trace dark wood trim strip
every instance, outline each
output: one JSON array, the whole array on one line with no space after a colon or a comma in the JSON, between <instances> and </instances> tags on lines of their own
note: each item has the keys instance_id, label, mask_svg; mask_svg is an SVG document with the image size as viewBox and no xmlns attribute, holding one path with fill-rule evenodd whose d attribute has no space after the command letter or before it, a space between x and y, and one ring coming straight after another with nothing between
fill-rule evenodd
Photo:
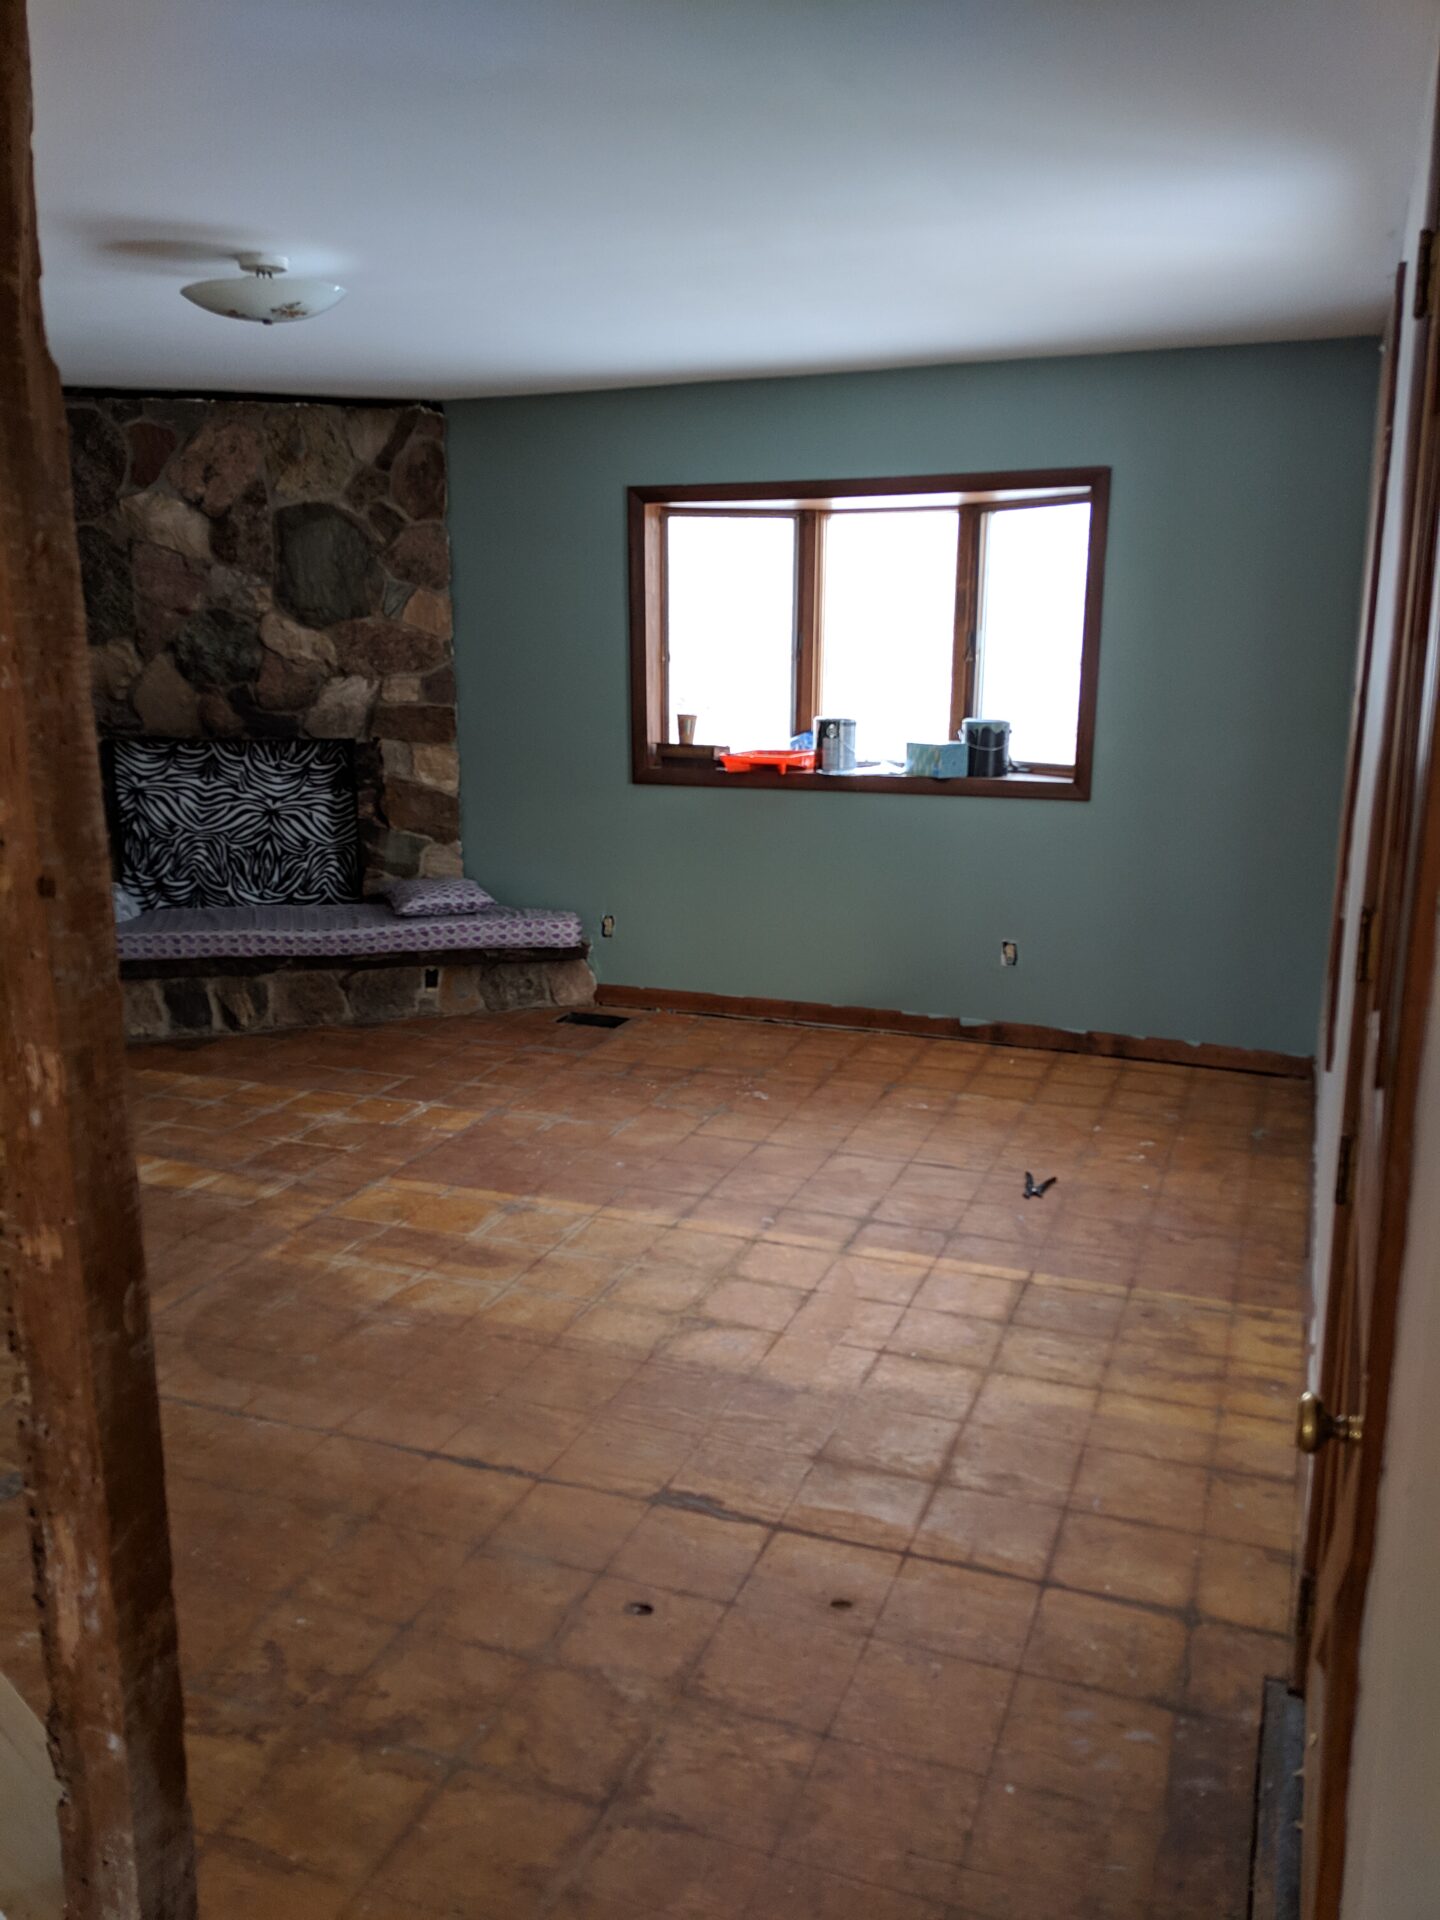
<instances>
[{"instance_id":1,"label":"dark wood trim strip","mask_svg":"<svg viewBox=\"0 0 1440 1920\"><path fill-rule=\"evenodd\" d=\"M1098 700L1105 557L1107 549L1110 484L1110 469L1099 471L1092 486L1081 680L1077 718L1075 785L1079 797L1089 800L1091 792Z\"/></svg>"},{"instance_id":2,"label":"dark wood trim strip","mask_svg":"<svg viewBox=\"0 0 1440 1920\"><path fill-rule=\"evenodd\" d=\"M647 678L647 719L648 739L657 743L668 742L670 711L669 675L670 669L668 578L668 516L662 511L646 516L646 555L651 581L647 599L647 619L657 636L656 665Z\"/></svg>"},{"instance_id":3,"label":"dark wood trim strip","mask_svg":"<svg viewBox=\"0 0 1440 1920\"><path fill-rule=\"evenodd\" d=\"M825 515L808 509L796 515L796 564L794 690L793 730L797 735L810 729L820 710L822 629L823 617L823 547L825 535Z\"/></svg>"},{"instance_id":4,"label":"dark wood trim strip","mask_svg":"<svg viewBox=\"0 0 1440 1920\"><path fill-rule=\"evenodd\" d=\"M1332 903L1331 928L1326 975L1323 1066L1327 1073L1333 1067L1341 987L1340 970L1346 929L1345 915L1369 696L1389 496L1390 466L1394 441L1401 331L1407 263L1401 261L1396 270L1391 307L1384 338L1381 399L1373 454L1361 640L1353 696L1340 831ZM1409 505L1408 494L1401 504L1404 547L1400 577L1403 581L1408 560ZM1412 423L1420 395L1417 381L1411 415ZM1407 422L1407 436L1414 428Z\"/></svg>"},{"instance_id":5,"label":"dark wood trim strip","mask_svg":"<svg viewBox=\"0 0 1440 1920\"><path fill-rule=\"evenodd\" d=\"M1035 508L1083 504L1084 497L1082 493L1072 491L1047 494L1040 494L1020 499L1004 499L987 501L981 504L981 510L988 513L1025 510Z\"/></svg>"},{"instance_id":6,"label":"dark wood trim strip","mask_svg":"<svg viewBox=\"0 0 1440 1920\"><path fill-rule=\"evenodd\" d=\"M950 739L958 739L964 719L975 713L976 645L979 614L981 542L981 508L963 505L958 512L956 591L951 686Z\"/></svg>"},{"instance_id":7,"label":"dark wood trim strip","mask_svg":"<svg viewBox=\"0 0 1440 1920\"><path fill-rule=\"evenodd\" d=\"M1004 1022L966 1022L954 1017L914 1014L893 1010L601 983L597 990L596 1004L618 1008L843 1028L958 1041L1015 1050L1036 1050L1299 1079L1309 1079L1314 1069L1312 1058L1268 1050Z\"/></svg>"},{"instance_id":8,"label":"dark wood trim strip","mask_svg":"<svg viewBox=\"0 0 1440 1920\"><path fill-rule=\"evenodd\" d=\"M663 503L712 502L755 500L822 503L827 500L865 495L899 495L913 493L951 493L980 496L1025 491L1093 489L1109 479L1109 467L1078 467L1072 468L953 474L886 476L835 480L633 486L629 491L643 502Z\"/></svg>"},{"instance_id":9,"label":"dark wood trim strip","mask_svg":"<svg viewBox=\"0 0 1440 1920\"><path fill-rule=\"evenodd\" d=\"M749 508L718 502L713 505L692 506L666 503L667 517L681 518L746 520L759 519L794 519L801 510L784 502L762 508Z\"/></svg>"},{"instance_id":10,"label":"dark wood trim strip","mask_svg":"<svg viewBox=\"0 0 1440 1920\"><path fill-rule=\"evenodd\" d=\"M651 744L662 737L655 721L661 701L656 671L663 647L659 582L663 560L660 509L645 504L633 489L627 500L630 622L630 683L632 775L638 781L651 766Z\"/></svg>"}]
</instances>

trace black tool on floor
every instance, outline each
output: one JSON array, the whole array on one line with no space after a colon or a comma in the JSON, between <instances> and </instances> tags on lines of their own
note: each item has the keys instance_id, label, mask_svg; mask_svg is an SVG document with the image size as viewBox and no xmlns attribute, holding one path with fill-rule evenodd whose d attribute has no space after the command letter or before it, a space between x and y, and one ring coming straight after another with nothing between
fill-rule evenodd
<instances>
[{"instance_id":1,"label":"black tool on floor","mask_svg":"<svg viewBox=\"0 0 1440 1920\"><path fill-rule=\"evenodd\" d=\"M558 1023L611 1029L620 1027L628 1022L629 1016L615 1015L585 1010L569 1012L560 1016Z\"/></svg>"},{"instance_id":2,"label":"black tool on floor","mask_svg":"<svg viewBox=\"0 0 1440 1920\"><path fill-rule=\"evenodd\" d=\"M1034 1181L1032 1173L1027 1170L1024 1176L1023 1198L1027 1200L1034 1198L1042 1198L1056 1183L1058 1176L1052 1176L1038 1184Z\"/></svg>"}]
</instances>

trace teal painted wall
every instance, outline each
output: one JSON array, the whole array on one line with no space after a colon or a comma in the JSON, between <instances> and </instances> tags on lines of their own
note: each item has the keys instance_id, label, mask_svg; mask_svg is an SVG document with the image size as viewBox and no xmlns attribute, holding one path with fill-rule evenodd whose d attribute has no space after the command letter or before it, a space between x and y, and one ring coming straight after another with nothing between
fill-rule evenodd
<instances>
[{"instance_id":1,"label":"teal painted wall","mask_svg":"<svg viewBox=\"0 0 1440 1920\"><path fill-rule=\"evenodd\" d=\"M1377 364L1375 343L1363 340L1023 362L457 403L449 408L464 838L468 870L504 900L580 909L593 938L603 913L616 915L616 938L594 943L596 969L607 982L841 1003L1312 1053L1323 964L1357 614ZM1113 467L1093 799L1087 804L643 788L628 781L626 486L1081 465ZM1019 968L1000 969L1001 938L1020 942Z\"/></svg>"}]
</instances>

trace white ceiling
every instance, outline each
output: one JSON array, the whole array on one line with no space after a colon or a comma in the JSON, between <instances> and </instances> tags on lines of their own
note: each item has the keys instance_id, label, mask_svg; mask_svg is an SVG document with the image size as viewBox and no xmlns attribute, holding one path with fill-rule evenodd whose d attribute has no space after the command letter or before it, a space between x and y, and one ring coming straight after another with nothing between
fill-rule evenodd
<instances>
[{"instance_id":1,"label":"white ceiling","mask_svg":"<svg viewBox=\"0 0 1440 1920\"><path fill-rule=\"evenodd\" d=\"M45 313L63 378L76 384L440 397L1029 354L1339 334L1376 327L1394 262L1436 32L1434 0L31 0ZM182 281L224 272L230 251L258 246L289 253L294 269L344 278L351 296L323 318L268 330L217 319L178 298Z\"/></svg>"}]
</instances>

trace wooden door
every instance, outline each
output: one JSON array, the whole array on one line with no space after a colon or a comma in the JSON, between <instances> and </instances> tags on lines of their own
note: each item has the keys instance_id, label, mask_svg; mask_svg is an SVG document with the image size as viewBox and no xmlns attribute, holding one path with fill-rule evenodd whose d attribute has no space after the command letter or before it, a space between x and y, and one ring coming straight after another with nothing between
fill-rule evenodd
<instances>
[{"instance_id":1,"label":"wooden door","mask_svg":"<svg viewBox=\"0 0 1440 1920\"><path fill-rule=\"evenodd\" d=\"M1378 498L1382 532L1385 494L1395 503L1399 557L1389 645L1373 645L1366 633L1351 764L1356 787L1373 795L1363 881L1359 887L1353 1004L1334 1045L1344 1071L1330 1271L1310 1439L1318 1441L1310 1488L1297 1637L1297 1663L1306 1696L1305 1838L1302 1912L1308 1920L1336 1920L1344 1868L1345 1814L1364 1596L1372 1554L1398 1289L1409 1195L1415 1090L1430 1000L1440 859L1440 761L1435 752L1437 663L1436 534L1440 500L1440 330L1434 323L1435 275L1430 244L1440 173L1433 164L1427 228L1411 271L1416 301L1404 323L1414 344L1405 441ZM1363 731L1366 708L1383 697L1383 716L1368 750ZM1379 568L1383 538L1375 538L1370 565ZM1356 816L1352 793L1347 796L1347 832ZM1367 623L1374 605L1374 581L1367 585ZM1342 883L1336 913L1346 910Z\"/></svg>"}]
</instances>

